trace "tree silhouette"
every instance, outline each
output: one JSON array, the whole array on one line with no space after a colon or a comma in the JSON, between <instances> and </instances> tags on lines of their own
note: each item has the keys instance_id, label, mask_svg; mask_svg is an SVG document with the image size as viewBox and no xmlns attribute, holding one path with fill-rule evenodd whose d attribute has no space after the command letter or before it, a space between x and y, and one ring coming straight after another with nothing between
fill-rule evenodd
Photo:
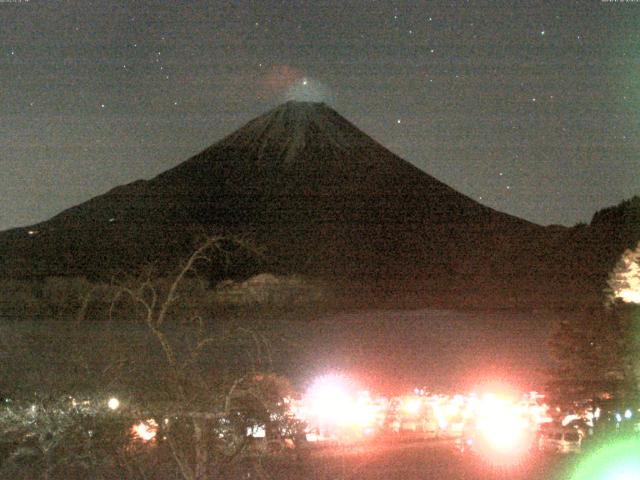
<instances>
[{"instance_id":1,"label":"tree silhouette","mask_svg":"<svg viewBox=\"0 0 640 480\"><path fill-rule=\"evenodd\" d=\"M142 393L157 416L164 419L164 436L180 475L186 480L199 480L215 478L221 474L220 467L238 457L247 448L247 431L256 426L266 426L277 435L294 425L295 421L287 415L283 399L291 392L287 381L276 375L265 373L269 363L270 349L268 340L244 326L212 322L193 290L197 289L198 267L211 261L212 256L226 254L227 237L207 237L168 283L157 283L149 273L134 285L122 284L113 304L114 309L127 300L136 308L151 337L160 349L161 362L157 365L162 373L153 389Z\"/></svg>"}]
</instances>

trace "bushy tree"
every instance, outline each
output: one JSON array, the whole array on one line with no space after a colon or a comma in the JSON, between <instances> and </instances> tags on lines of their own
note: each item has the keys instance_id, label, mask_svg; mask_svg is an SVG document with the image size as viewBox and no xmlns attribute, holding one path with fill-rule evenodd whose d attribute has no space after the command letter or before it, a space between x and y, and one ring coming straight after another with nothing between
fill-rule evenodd
<instances>
[{"instance_id":1,"label":"bushy tree","mask_svg":"<svg viewBox=\"0 0 640 480\"><path fill-rule=\"evenodd\" d=\"M206 304L194 299L193 290L199 288L196 282L198 267L211 261L211 256L224 254L223 247L228 241L220 237L211 237L206 239L184 264L171 281L158 283L149 274L140 281L120 286L120 293L114 301L114 309L128 305L136 310L150 337L159 350L158 367L160 373L152 389L142 389L139 394L156 418L167 418L164 436L178 471L184 480L200 480L223 477L222 466L241 455L246 448L247 431L257 425L268 426L280 432L286 425L276 425L275 417L286 423L290 420L284 415L283 402L289 391L286 381L272 374L264 374L270 359L269 341L252 330L240 325L207 318Z\"/></svg>"},{"instance_id":2,"label":"bushy tree","mask_svg":"<svg viewBox=\"0 0 640 480\"><path fill-rule=\"evenodd\" d=\"M607 298L609 308L619 320L622 330L620 335L624 338L625 346L625 362L628 376L632 379L636 390L640 390L640 241L635 248L626 250L621 257L610 274L608 280Z\"/></svg>"},{"instance_id":3,"label":"bushy tree","mask_svg":"<svg viewBox=\"0 0 640 480\"><path fill-rule=\"evenodd\" d=\"M568 316L557 323L550 342L555 361L555 365L552 371L552 381L550 386L558 399L566 401L595 398L605 392L612 394L619 398L636 396L640 386L640 311L638 305L640 301L640 244L634 249L625 251L609 275L608 286L603 295L603 306L583 310L579 315Z\"/></svg>"},{"instance_id":4,"label":"bushy tree","mask_svg":"<svg viewBox=\"0 0 640 480\"><path fill-rule=\"evenodd\" d=\"M4 406L0 413L0 444L1 448L0 471L1 478L26 479L88 478L107 479L127 478L135 463L134 456L142 451L134 452L130 431L131 419L109 410L104 402L76 402L72 397L61 397L53 401L28 403L24 402L13 402Z\"/></svg>"},{"instance_id":5,"label":"bushy tree","mask_svg":"<svg viewBox=\"0 0 640 480\"><path fill-rule=\"evenodd\" d=\"M574 401L596 399L605 394L621 394L628 390L629 383L628 370L626 363L627 344L625 336L626 326L623 318L611 311L603 308L594 308L568 316L557 322L550 338L550 346L554 362L551 372L551 381L548 387L551 395L558 403L569 404Z\"/></svg>"},{"instance_id":6,"label":"bushy tree","mask_svg":"<svg viewBox=\"0 0 640 480\"><path fill-rule=\"evenodd\" d=\"M606 291L608 303L611 305L618 301L623 303L632 304L640 304L640 241L634 249L627 249L622 255L611 272L608 278L608 287Z\"/></svg>"}]
</instances>

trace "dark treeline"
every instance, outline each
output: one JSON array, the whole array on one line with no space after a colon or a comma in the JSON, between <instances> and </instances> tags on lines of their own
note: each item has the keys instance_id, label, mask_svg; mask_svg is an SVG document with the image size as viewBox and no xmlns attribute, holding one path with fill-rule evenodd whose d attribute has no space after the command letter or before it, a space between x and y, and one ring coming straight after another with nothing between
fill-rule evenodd
<instances>
[{"instance_id":1,"label":"dark treeline","mask_svg":"<svg viewBox=\"0 0 640 480\"><path fill-rule=\"evenodd\" d=\"M123 285L135 284L141 277L129 277L123 281L108 282L96 280L91 281L83 277L50 277L44 279L26 280L0 279L0 319L11 320L80 320L97 321L116 320L120 321L135 318L130 309L122 308L122 302L114 302ZM181 286L182 295L188 297L189 308L196 308L209 315L228 315L237 314L249 309L253 312L275 310L282 312L305 308L323 309L330 308L328 289L323 285L298 276L281 277L262 273L242 282L225 281L212 285L195 277L184 279ZM161 291L168 289L171 277L153 278L153 285Z\"/></svg>"}]
</instances>

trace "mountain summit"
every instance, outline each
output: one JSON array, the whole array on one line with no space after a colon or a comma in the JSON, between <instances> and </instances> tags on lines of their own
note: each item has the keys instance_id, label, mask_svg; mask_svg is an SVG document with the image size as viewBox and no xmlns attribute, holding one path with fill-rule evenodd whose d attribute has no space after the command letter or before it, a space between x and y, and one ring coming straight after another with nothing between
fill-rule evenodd
<instances>
[{"instance_id":1,"label":"mountain summit","mask_svg":"<svg viewBox=\"0 0 640 480\"><path fill-rule=\"evenodd\" d=\"M367 138L333 110L322 103L289 101L250 122L243 128L228 136L218 145L249 150L255 158L270 161L279 161L286 164L300 158L299 154L309 144L315 144L325 150L329 149L345 152L358 147L357 142Z\"/></svg>"},{"instance_id":2,"label":"mountain summit","mask_svg":"<svg viewBox=\"0 0 640 480\"><path fill-rule=\"evenodd\" d=\"M541 271L526 254L534 250L541 257L546 229L481 205L391 153L324 103L288 102L252 120L238 130L184 162L150 180L132 182L72 208L41 224L0 234L0 248L5 274L104 276L114 271L131 270L152 261L169 266L190 250L195 232L215 231L248 237L267 251L257 270L281 273L301 273L339 282L349 282L371 286L378 292L416 290L416 295L431 297L469 290L499 289L518 280L531 281L532 270ZM247 275L247 262L226 268L224 275Z\"/></svg>"}]
</instances>

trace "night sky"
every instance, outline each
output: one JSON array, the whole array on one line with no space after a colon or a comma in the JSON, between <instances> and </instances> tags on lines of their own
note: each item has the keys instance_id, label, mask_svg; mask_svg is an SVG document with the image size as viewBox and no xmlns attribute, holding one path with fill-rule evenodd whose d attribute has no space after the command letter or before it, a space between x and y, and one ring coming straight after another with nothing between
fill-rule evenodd
<instances>
[{"instance_id":1,"label":"night sky","mask_svg":"<svg viewBox=\"0 0 640 480\"><path fill-rule=\"evenodd\" d=\"M275 1L236 2L0 0L0 199L0 230L37 222L123 183L152 177L188 158L263 112L289 98L324 101L392 151L451 186L486 205L543 224L588 222L594 212L640 192L640 61L640 2L586 1L517 2Z\"/></svg>"}]
</instances>

